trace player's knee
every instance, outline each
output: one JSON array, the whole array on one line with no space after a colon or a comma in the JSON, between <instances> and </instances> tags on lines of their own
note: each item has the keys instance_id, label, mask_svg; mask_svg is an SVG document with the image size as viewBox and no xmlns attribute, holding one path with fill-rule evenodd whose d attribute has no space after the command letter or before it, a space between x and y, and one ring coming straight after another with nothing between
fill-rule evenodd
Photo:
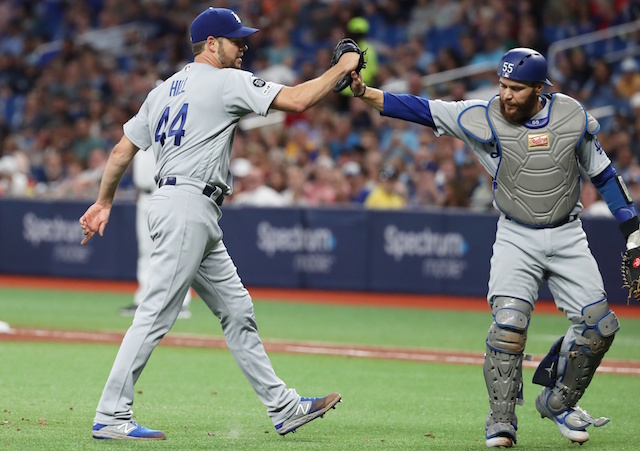
<instances>
[{"instance_id":1,"label":"player's knee","mask_svg":"<svg viewBox=\"0 0 640 451\"><path fill-rule=\"evenodd\" d=\"M494 317L494 321L490 327L487 339L487 345L495 350L512 354L518 354L524 351L529 323L530 316L533 309L532 305L526 301L510 297L502 296L497 296L492 305L492 312Z\"/></svg>"},{"instance_id":2,"label":"player's knee","mask_svg":"<svg viewBox=\"0 0 640 451\"><path fill-rule=\"evenodd\" d=\"M584 324L584 330L582 334L584 339L582 344L586 353L593 355L602 355L608 351L614 339L616 333L620 327L618 319L614 312L610 309L606 299L603 299L587 306L582 309L582 320Z\"/></svg>"},{"instance_id":3,"label":"player's knee","mask_svg":"<svg viewBox=\"0 0 640 451\"><path fill-rule=\"evenodd\" d=\"M254 310L251 302L245 303L237 303L239 304L232 303L230 307L222 313L221 322L224 329L229 327L243 329L257 329Z\"/></svg>"}]
</instances>

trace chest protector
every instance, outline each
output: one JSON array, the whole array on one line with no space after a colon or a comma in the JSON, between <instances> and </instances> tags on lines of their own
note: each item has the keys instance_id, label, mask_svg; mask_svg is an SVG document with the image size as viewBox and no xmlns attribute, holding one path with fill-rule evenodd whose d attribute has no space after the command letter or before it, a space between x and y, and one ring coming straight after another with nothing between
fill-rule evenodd
<instances>
[{"instance_id":1,"label":"chest protector","mask_svg":"<svg viewBox=\"0 0 640 451\"><path fill-rule=\"evenodd\" d=\"M579 173L576 150L587 128L588 121L586 112L582 105L568 96L556 93L550 97L549 118L520 125L509 122L501 115L498 96L494 97L486 107L479 105L466 110L459 116L459 123L466 133L484 143L496 141L500 159L497 172L494 176L494 200L499 209L511 219L529 227L540 228L551 227L565 222L578 201L580 192Z\"/></svg>"}]
</instances>

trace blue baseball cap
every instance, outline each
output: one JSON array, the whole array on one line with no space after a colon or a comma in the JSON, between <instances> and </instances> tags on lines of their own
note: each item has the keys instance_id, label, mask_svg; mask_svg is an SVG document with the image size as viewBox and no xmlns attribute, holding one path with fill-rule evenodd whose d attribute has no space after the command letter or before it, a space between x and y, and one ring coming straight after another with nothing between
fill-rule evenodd
<instances>
[{"instance_id":1,"label":"blue baseball cap","mask_svg":"<svg viewBox=\"0 0 640 451\"><path fill-rule=\"evenodd\" d=\"M251 35L259 31L258 29L243 26L240 19L234 11L224 8L216 8L210 7L195 18L191 24L190 33L192 43L204 41L210 36L232 38L243 38Z\"/></svg>"}]
</instances>

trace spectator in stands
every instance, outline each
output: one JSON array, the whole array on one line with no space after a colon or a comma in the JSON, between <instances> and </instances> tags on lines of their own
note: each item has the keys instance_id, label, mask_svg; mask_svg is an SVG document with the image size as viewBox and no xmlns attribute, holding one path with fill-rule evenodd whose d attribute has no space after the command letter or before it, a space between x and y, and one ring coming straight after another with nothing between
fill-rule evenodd
<instances>
[{"instance_id":1,"label":"spectator in stands","mask_svg":"<svg viewBox=\"0 0 640 451\"><path fill-rule=\"evenodd\" d=\"M432 66L429 72L431 73L448 71L456 69L462 66L462 62L459 54L454 48L450 47L441 48L437 55L435 62L435 66ZM473 59L471 63L474 63Z\"/></svg>"},{"instance_id":2,"label":"spectator in stands","mask_svg":"<svg viewBox=\"0 0 640 451\"><path fill-rule=\"evenodd\" d=\"M585 101L583 89L588 80L591 78L592 70L587 61L587 57L584 51L581 47L577 47L568 51L568 58L569 66L567 79L563 81L563 86L567 94L583 102Z\"/></svg>"},{"instance_id":3,"label":"spectator in stands","mask_svg":"<svg viewBox=\"0 0 640 451\"><path fill-rule=\"evenodd\" d=\"M462 6L460 0L434 0L436 1L431 1L429 6L424 8L426 12L422 14L428 16L428 23L436 29L445 29L450 28L457 24L461 20Z\"/></svg>"},{"instance_id":4,"label":"spectator in stands","mask_svg":"<svg viewBox=\"0 0 640 451\"><path fill-rule=\"evenodd\" d=\"M435 175L438 168L436 162L425 160L416 165L414 169L412 179L413 190L410 195L409 204L413 207L438 207L444 205L444 192L438 189L435 179Z\"/></svg>"},{"instance_id":5,"label":"spectator in stands","mask_svg":"<svg viewBox=\"0 0 640 451\"><path fill-rule=\"evenodd\" d=\"M539 49L543 54L546 53L547 46L544 40L540 34L540 27L537 23L535 17L528 14L521 14L518 19L518 27L516 41L513 45L507 45L507 47L511 47L518 46Z\"/></svg>"},{"instance_id":6,"label":"spectator in stands","mask_svg":"<svg viewBox=\"0 0 640 451\"><path fill-rule=\"evenodd\" d=\"M604 59L596 59L593 64L593 70L592 74L583 87L581 96L589 106L593 107L610 105L612 101L616 97L614 88L612 84L612 71Z\"/></svg>"},{"instance_id":7,"label":"spectator in stands","mask_svg":"<svg viewBox=\"0 0 640 451\"><path fill-rule=\"evenodd\" d=\"M27 194L29 186L29 179L28 174L29 166L28 159L23 152L14 152L16 153L3 155L0 159L0 197L22 197Z\"/></svg>"},{"instance_id":8,"label":"spectator in stands","mask_svg":"<svg viewBox=\"0 0 640 451\"><path fill-rule=\"evenodd\" d=\"M361 165L363 167L363 171L367 179L365 183L369 188L373 189L374 186L379 183L379 175L380 171L383 166L382 153L380 152L378 147L368 147L370 148L365 148L365 150Z\"/></svg>"},{"instance_id":9,"label":"spectator in stands","mask_svg":"<svg viewBox=\"0 0 640 451\"><path fill-rule=\"evenodd\" d=\"M631 99L634 93L640 92L640 66L634 57L626 57L620 64L619 74L615 80L615 87L618 97L625 99Z\"/></svg>"},{"instance_id":10,"label":"spectator in stands","mask_svg":"<svg viewBox=\"0 0 640 451\"><path fill-rule=\"evenodd\" d=\"M482 172L483 179L473 190L470 197L470 203L469 207L472 211L498 213L493 204L493 181L491 177L484 169Z\"/></svg>"},{"instance_id":11,"label":"spectator in stands","mask_svg":"<svg viewBox=\"0 0 640 451\"><path fill-rule=\"evenodd\" d=\"M459 54L462 66L470 65L472 60L478 52L478 40L470 30L465 30L459 34L458 41Z\"/></svg>"},{"instance_id":12,"label":"spectator in stands","mask_svg":"<svg viewBox=\"0 0 640 451\"><path fill-rule=\"evenodd\" d=\"M395 157L401 157L405 162L410 163L413 159L415 153L419 147L418 133L415 127L411 126L406 122L402 122L394 121L395 128L386 135L381 145L381 150L385 161Z\"/></svg>"},{"instance_id":13,"label":"spectator in stands","mask_svg":"<svg viewBox=\"0 0 640 451\"><path fill-rule=\"evenodd\" d=\"M334 167L331 173L331 180L333 185L335 189L336 194L334 202L334 205L339 206L348 206L352 205L351 198L351 187L349 182L346 176L339 167Z\"/></svg>"},{"instance_id":14,"label":"spectator in stands","mask_svg":"<svg viewBox=\"0 0 640 451\"><path fill-rule=\"evenodd\" d=\"M72 173L75 160L68 155L76 150L86 166L86 155L96 145L83 143L86 138L82 119L89 119L89 138L103 141L107 149L119 140L120 127L137 109L157 79L164 78L192 57L189 48L183 45L183 38L193 12L193 2L182 0L142 8L135 2L123 9L118 2L81 0L62 8L58 2L45 2L37 7L25 7L23 2L6 3L2 19L7 25L0 46L0 105L1 138L7 133L30 158L36 179L42 179L45 152L55 151L63 155L62 170ZM423 75L467 65L491 32L518 39L519 44L540 48L542 44L526 44L537 37L564 38L620 21L622 1L606 11L592 2L545 2L543 9L536 1L419 0L414 2L390 2L389 6L373 2L348 3L315 1L298 3L265 2L249 3L241 7L256 20L279 25L266 27L248 46L262 48L265 62L268 54L286 62L280 75L287 78L312 79L328 67L332 47L329 38L334 33L350 35L349 24L354 32L368 28L369 70L373 68L373 54L378 56L378 85L387 82L408 82L412 93L417 94L418 79ZM353 114L351 99L331 94L322 105L313 108L326 110L321 121L311 120L312 110L305 113L305 121L310 125L305 134L311 148L300 153L299 164L304 165L316 158L321 147L330 143L335 164L341 165L353 157L349 154L354 145L361 145L365 150L359 162L364 168L364 158L377 144L366 144L384 137L383 119L373 114ZM588 108L593 107L578 94L593 72L585 56L594 46L570 50L572 66L557 89L580 99ZM284 132L251 135L250 155L244 155L269 174L273 172L268 162L273 152L297 139L281 139ZM478 75L478 80L447 83L419 94L463 100L466 93L456 87L466 85L467 90L483 86L484 78ZM141 23L136 32L101 29L105 24L131 24L134 20ZM244 55L244 65L257 74L260 62L255 51ZM631 141L635 152L640 152L640 121ZM619 117L603 120L603 126L619 127ZM307 146L299 141L287 150L294 154ZM350 113L347 123L335 112L339 108ZM632 8L626 8L626 21L636 20ZM631 97L618 88L616 94L626 100ZM429 39L435 29L443 39ZM143 34L154 40L143 46ZM324 129L321 139L313 128ZM440 64L431 63L440 52ZM376 183L377 167L370 175ZM241 144L239 131L234 146ZM296 122L287 116L287 126ZM119 189L128 189L124 182Z\"/></svg>"},{"instance_id":15,"label":"spectator in stands","mask_svg":"<svg viewBox=\"0 0 640 451\"><path fill-rule=\"evenodd\" d=\"M371 190L366 183L366 177L360 164L354 161L348 161L342 167L342 172L348 183L349 189L348 197L350 202L357 205L363 205Z\"/></svg>"},{"instance_id":16,"label":"spectator in stands","mask_svg":"<svg viewBox=\"0 0 640 451\"><path fill-rule=\"evenodd\" d=\"M108 152L103 148L97 147L92 149L88 158L86 168L80 173L75 182L74 188L77 197L88 197L92 198L97 196L101 179L108 159Z\"/></svg>"},{"instance_id":17,"label":"spectator in stands","mask_svg":"<svg viewBox=\"0 0 640 451\"><path fill-rule=\"evenodd\" d=\"M366 49L366 55L367 61L366 66L361 72L364 80L368 80L372 85L376 86L375 79L378 72L378 56L377 51L372 42L367 38L370 30L370 23L363 17L353 17L347 24L347 35L355 40L361 49ZM346 96L352 95L349 87L340 93Z\"/></svg>"},{"instance_id":18,"label":"spectator in stands","mask_svg":"<svg viewBox=\"0 0 640 451\"><path fill-rule=\"evenodd\" d=\"M43 164L41 168L35 168L34 173L36 177L36 193L44 194L55 188L55 186L63 180L67 171L66 169L60 152L54 149L50 149L45 152L43 160Z\"/></svg>"},{"instance_id":19,"label":"spectator in stands","mask_svg":"<svg viewBox=\"0 0 640 451\"><path fill-rule=\"evenodd\" d=\"M74 155L83 165L88 163L89 155L93 149L102 147L104 144L102 139L92 136L91 129L91 123L87 117L80 117L75 121L74 128L76 137L73 142L72 147Z\"/></svg>"},{"instance_id":20,"label":"spectator in stands","mask_svg":"<svg viewBox=\"0 0 640 451\"><path fill-rule=\"evenodd\" d=\"M491 31L483 40L483 44L479 50L469 63L474 64L486 64L493 63L494 65L498 63L505 52L507 48L501 36L499 36L495 31Z\"/></svg>"},{"instance_id":21,"label":"spectator in stands","mask_svg":"<svg viewBox=\"0 0 640 451\"><path fill-rule=\"evenodd\" d=\"M383 168L378 174L379 181L366 198L364 204L366 208L373 209L401 209L407 205L407 196L406 187L399 182L399 173L397 168L389 165Z\"/></svg>"},{"instance_id":22,"label":"spectator in stands","mask_svg":"<svg viewBox=\"0 0 640 451\"><path fill-rule=\"evenodd\" d=\"M286 205L282 195L272 188L264 184L264 174L260 168L253 166L244 177L239 178L239 183L241 183L243 188L242 191L233 197L232 204L237 205L260 207L280 207Z\"/></svg>"},{"instance_id":23,"label":"spectator in stands","mask_svg":"<svg viewBox=\"0 0 640 451\"><path fill-rule=\"evenodd\" d=\"M277 192L281 194L287 187L285 169L283 165L282 161L270 161L269 165L269 169L266 175L265 180L265 185Z\"/></svg>"},{"instance_id":24,"label":"spectator in stands","mask_svg":"<svg viewBox=\"0 0 640 451\"><path fill-rule=\"evenodd\" d=\"M49 184L47 191L44 193L48 198L55 199L62 199L78 197L79 193L76 189L77 181L83 171L83 166L80 161L74 158L70 158L64 165L65 169L63 176L58 180L55 183Z\"/></svg>"},{"instance_id":25,"label":"spectator in stands","mask_svg":"<svg viewBox=\"0 0 640 451\"><path fill-rule=\"evenodd\" d=\"M412 9L407 30L408 35L410 39L422 40L427 34L432 27L433 13L430 0L417 0L415 5Z\"/></svg>"},{"instance_id":26,"label":"spectator in stands","mask_svg":"<svg viewBox=\"0 0 640 451\"><path fill-rule=\"evenodd\" d=\"M620 104L619 100L616 96L616 92L612 82L612 72L608 64L602 59L598 59L594 62L592 75L587 81L582 90L580 97L585 100L583 102L591 107L602 107L611 106L616 107ZM611 131L614 121L612 116L598 118L601 127L601 131L606 133Z\"/></svg>"},{"instance_id":27,"label":"spectator in stands","mask_svg":"<svg viewBox=\"0 0 640 451\"><path fill-rule=\"evenodd\" d=\"M304 193L306 204L310 206L330 205L335 203L338 192L335 185L332 173L335 165L330 156L326 155L320 155L315 161L312 166L310 179L304 184Z\"/></svg>"},{"instance_id":28,"label":"spectator in stands","mask_svg":"<svg viewBox=\"0 0 640 451\"><path fill-rule=\"evenodd\" d=\"M309 134L311 128L308 122L304 121L298 121L288 131L288 135L285 147L285 154L288 161L297 163L303 165L315 157L317 153L317 144L310 139Z\"/></svg>"},{"instance_id":29,"label":"spectator in stands","mask_svg":"<svg viewBox=\"0 0 640 451\"><path fill-rule=\"evenodd\" d=\"M468 208L470 205L470 198L465 186L462 181L456 178L451 179L446 181L444 188L444 200L443 205L444 207L463 208Z\"/></svg>"},{"instance_id":30,"label":"spectator in stands","mask_svg":"<svg viewBox=\"0 0 640 451\"><path fill-rule=\"evenodd\" d=\"M617 131L611 135L609 144L611 147L607 154L611 158L613 167L615 168L618 173L626 182L632 179L631 175L634 167L637 167L637 156L634 155L631 149L630 135L623 131Z\"/></svg>"},{"instance_id":31,"label":"spectator in stands","mask_svg":"<svg viewBox=\"0 0 640 451\"><path fill-rule=\"evenodd\" d=\"M302 167L296 164L290 164L285 168L287 188L282 193L284 204L288 206L307 206L304 190L306 175Z\"/></svg>"},{"instance_id":32,"label":"spectator in stands","mask_svg":"<svg viewBox=\"0 0 640 451\"><path fill-rule=\"evenodd\" d=\"M412 69L422 74L426 74L430 65L432 64L435 58L435 55L426 49L424 43L422 39L418 37L413 37L415 38L411 38L408 44L408 48L413 56L415 62Z\"/></svg>"},{"instance_id":33,"label":"spectator in stands","mask_svg":"<svg viewBox=\"0 0 640 451\"><path fill-rule=\"evenodd\" d=\"M467 153L463 158L458 168L460 182L468 204L464 206L477 211L489 211L492 207L493 195L490 181L491 179L484 170L473 153ZM457 202L461 204L464 202Z\"/></svg>"},{"instance_id":34,"label":"spectator in stands","mask_svg":"<svg viewBox=\"0 0 640 451\"><path fill-rule=\"evenodd\" d=\"M289 38L289 30L283 26L275 26L270 30L271 42L266 48L264 52L267 58L269 66L285 65L290 67L296 54L296 51Z\"/></svg>"},{"instance_id":35,"label":"spectator in stands","mask_svg":"<svg viewBox=\"0 0 640 451\"><path fill-rule=\"evenodd\" d=\"M267 80L272 80L277 83L288 84L294 83L298 77L295 70L292 68L293 64L293 56L285 56L280 63L273 65L269 65L269 59L264 51L257 55L253 62L253 68L257 77ZM308 73L306 79L314 78L315 73Z\"/></svg>"}]
</instances>

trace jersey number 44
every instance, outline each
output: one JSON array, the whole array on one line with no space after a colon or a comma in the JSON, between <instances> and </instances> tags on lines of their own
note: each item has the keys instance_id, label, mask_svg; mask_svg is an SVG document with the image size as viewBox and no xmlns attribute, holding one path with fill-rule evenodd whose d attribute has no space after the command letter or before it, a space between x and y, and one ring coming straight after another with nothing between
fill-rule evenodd
<instances>
[{"instance_id":1,"label":"jersey number 44","mask_svg":"<svg viewBox=\"0 0 640 451\"><path fill-rule=\"evenodd\" d=\"M160 142L163 147L167 138L174 137L174 146L180 146L182 138L185 134L184 128L187 116L189 103L184 103L176 115L171 122L170 126L168 126L170 117L170 107L167 106L164 110L157 125L155 133L155 142L161 141Z\"/></svg>"}]
</instances>

